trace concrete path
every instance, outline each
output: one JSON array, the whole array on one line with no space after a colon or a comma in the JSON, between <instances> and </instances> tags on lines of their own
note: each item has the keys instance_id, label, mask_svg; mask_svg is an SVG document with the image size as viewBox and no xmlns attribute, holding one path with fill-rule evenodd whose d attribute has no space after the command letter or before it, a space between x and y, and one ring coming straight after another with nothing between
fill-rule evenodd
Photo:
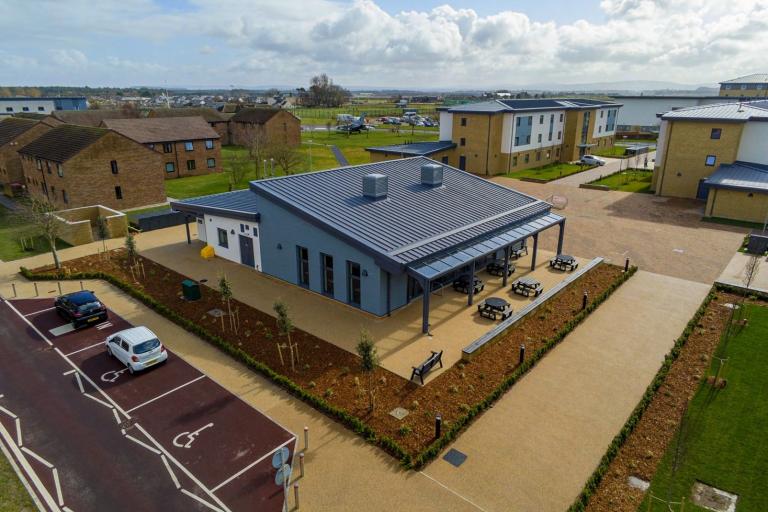
<instances>
[{"instance_id":1,"label":"concrete path","mask_svg":"<svg viewBox=\"0 0 768 512\"><path fill-rule=\"evenodd\" d=\"M19 206L13 200L2 194L0 194L0 205L12 211L16 210Z\"/></svg>"},{"instance_id":2,"label":"concrete path","mask_svg":"<svg viewBox=\"0 0 768 512\"><path fill-rule=\"evenodd\" d=\"M333 154L340 166L348 166L349 162L348 161L339 148L335 145L331 145L330 148Z\"/></svg>"},{"instance_id":3,"label":"concrete path","mask_svg":"<svg viewBox=\"0 0 768 512\"><path fill-rule=\"evenodd\" d=\"M599 157L607 161L604 166L597 167L584 172L578 173L550 182L552 184L577 186L583 183L588 183L597 179L611 175L617 172L621 169L625 169L629 162L634 165L634 157L628 161L626 159ZM648 167L649 171L653 169L652 159L655 158L655 151L647 154ZM643 155L637 160L641 168L643 164Z\"/></svg>"},{"instance_id":4,"label":"concrete path","mask_svg":"<svg viewBox=\"0 0 768 512\"><path fill-rule=\"evenodd\" d=\"M718 278L716 282L738 287L748 287L749 289L764 293L768 293L768 262L764 256L758 258L759 262L753 274L751 281L749 283L746 274L747 267L753 255L737 252L733 256L731 260Z\"/></svg>"},{"instance_id":5,"label":"concrete path","mask_svg":"<svg viewBox=\"0 0 768 512\"><path fill-rule=\"evenodd\" d=\"M452 447L468 455L466 462L457 468L440 459L427 466L425 472L489 511L563 511L570 505L639 400L673 344L709 290L709 286L640 271L536 366L534 370L463 434Z\"/></svg>"}]
</instances>

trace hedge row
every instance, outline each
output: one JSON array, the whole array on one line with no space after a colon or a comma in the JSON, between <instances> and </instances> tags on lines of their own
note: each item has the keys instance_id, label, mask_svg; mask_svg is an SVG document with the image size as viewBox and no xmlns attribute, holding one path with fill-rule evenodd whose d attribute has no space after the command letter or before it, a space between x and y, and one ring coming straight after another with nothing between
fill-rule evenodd
<instances>
[{"instance_id":1,"label":"hedge row","mask_svg":"<svg viewBox=\"0 0 768 512\"><path fill-rule=\"evenodd\" d=\"M287 377L274 371L267 365L256 360L252 356L182 316L142 291L110 274L102 272L83 272L67 274L35 274L25 267L20 267L20 274L30 280L72 280L95 279L105 280L141 302L151 309L193 334L211 343L225 353L261 374L293 395L340 422L371 443L380 447L400 460L402 466L409 469L418 469L439 455L442 449L449 443L482 412L490 407L501 397L550 350L558 344L578 325L623 283L636 272L637 267L632 267L599 296L564 325L558 333L545 342L543 346L522 364L484 399L451 424L441 437L413 458L392 438L385 436L377 436L374 430L360 419L307 391Z\"/></svg>"},{"instance_id":2,"label":"hedge row","mask_svg":"<svg viewBox=\"0 0 768 512\"><path fill-rule=\"evenodd\" d=\"M704 300L670 351L665 357L663 364L646 390L642 398L633 411L619 433L615 436L594 472L587 481L582 491L568 510L568 512L580 512L585 511L591 497L597 489L612 462L618 454L621 448L632 433L652 401L656 393L665 380L671 368L694 329L698 324L710 302L717 296L713 289Z\"/></svg>"}]
</instances>

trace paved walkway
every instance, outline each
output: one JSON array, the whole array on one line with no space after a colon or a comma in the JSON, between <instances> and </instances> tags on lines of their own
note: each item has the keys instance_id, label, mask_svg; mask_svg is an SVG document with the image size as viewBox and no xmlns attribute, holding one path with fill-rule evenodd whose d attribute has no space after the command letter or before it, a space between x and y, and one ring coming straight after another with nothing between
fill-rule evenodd
<instances>
[{"instance_id":1,"label":"paved walkway","mask_svg":"<svg viewBox=\"0 0 768 512\"><path fill-rule=\"evenodd\" d=\"M452 447L468 455L466 462L457 468L440 459L428 466L425 472L489 511L563 511L570 505L639 400L673 344L709 290L709 286L640 271L546 357L502 399L463 434Z\"/></svg>"},{"instance_id":2,"label":"paved walkway","mask_svg":"<svg viewBox=\"0 0 768 512\"><path fill-rule=\"evenodd\" d=\"M759 262L753 275L751 282L747 283L746 274L746 270L747 266L750 262L752 255L740 252L736 252L717 280L718 282L738 287L747 287L750 289L764 293L768 293L768 262L764 256L758 259Z\"/></svg>"},{"instance_id":3,"label":"paved walkway","mask_svg":"<svg viewBox=\"0 0 768 512\"><path fill-rule=\"evenodd\" d=\"M598 167L579 173L573 174L557 180L553 180L550 184L569 185L577 186L583 183L588 183L597 179L611 175L617 172L621 169L627 167L628 163L634 164L634 158L628 160L616 158L599 157L607 161L605 165ZM655 151L647 154L648 167L650 171L653 168L652 159L655 158ZM643 156L637 160L641 167L643 163Z\"/></svg>"},{"instance_id":4,"label":"paved walkway","mask_svg":"<svg viewBox=\"0 0 768 512\"><path fill-rule=\"evenodd\" d=\"M11 211L15 210L19 207L18 206L15 201L14 201L6 196L4 194L0 193L0 205L1 205Z\"/></svg>"},{"instance_id":5,"label":"paved walkway","mask_svg":"<svg viewBox=\"0 0 768 512\"><path fill-rule=\"evenodd\" d=\"M335 145L331 145L330 148L339 165L342 166L348 166L349 162L340 149Z\"/></svg>"}]
</instances>

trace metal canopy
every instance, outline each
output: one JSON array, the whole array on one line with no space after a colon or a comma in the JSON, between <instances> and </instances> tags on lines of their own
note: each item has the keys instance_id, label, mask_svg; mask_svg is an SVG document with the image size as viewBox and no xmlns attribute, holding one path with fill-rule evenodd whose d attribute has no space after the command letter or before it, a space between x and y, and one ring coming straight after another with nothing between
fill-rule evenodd
<instances>
[{"instance_id":1,"label":"metal canopy","mask_svg":"<svg viewBox=\"0 0 768 512\"><path fill-rule=\"evenodd\" d=\"M455 250L439 257L409 265L407 269L408 273L420 280L433 280L443 275L465 266L474 260L499 250L505 247L564 221L564 217L551 213L549 213L541 217L527 222L521 225L476 241L469 245Z\"/></svg>"}]
</instances>

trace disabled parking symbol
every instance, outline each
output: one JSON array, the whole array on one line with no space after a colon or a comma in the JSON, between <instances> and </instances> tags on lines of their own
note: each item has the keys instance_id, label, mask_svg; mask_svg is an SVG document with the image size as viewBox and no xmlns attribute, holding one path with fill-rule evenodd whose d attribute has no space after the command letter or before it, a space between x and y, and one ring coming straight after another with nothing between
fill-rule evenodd
<instances>
[{"instance_id":1,"label":"disabled parking symbol","mask_svg":"<svg viewBox=\"0 0 768 512\"><path fill-rule=\"evenodd\" d=\"M174 437L173 441L173 445L179 448L184 448L189 449L193 443L197 438L200 434L203 431L214 426L213 421L195 431L191 432L183 432Z\"/></svg>"},{"instance_id":2,"label":"disabled parking symbol","mask_svg":"<svg viewBox=\"0 0 768 512\"><path fill-rule=\"evenodd\" d=\"M106 382L112 383L116 381L124 372L128 371L128 368L125 368L121 370L112 371L108 371L101 375L100 380Z\"/></svg>"}]
</instances>

